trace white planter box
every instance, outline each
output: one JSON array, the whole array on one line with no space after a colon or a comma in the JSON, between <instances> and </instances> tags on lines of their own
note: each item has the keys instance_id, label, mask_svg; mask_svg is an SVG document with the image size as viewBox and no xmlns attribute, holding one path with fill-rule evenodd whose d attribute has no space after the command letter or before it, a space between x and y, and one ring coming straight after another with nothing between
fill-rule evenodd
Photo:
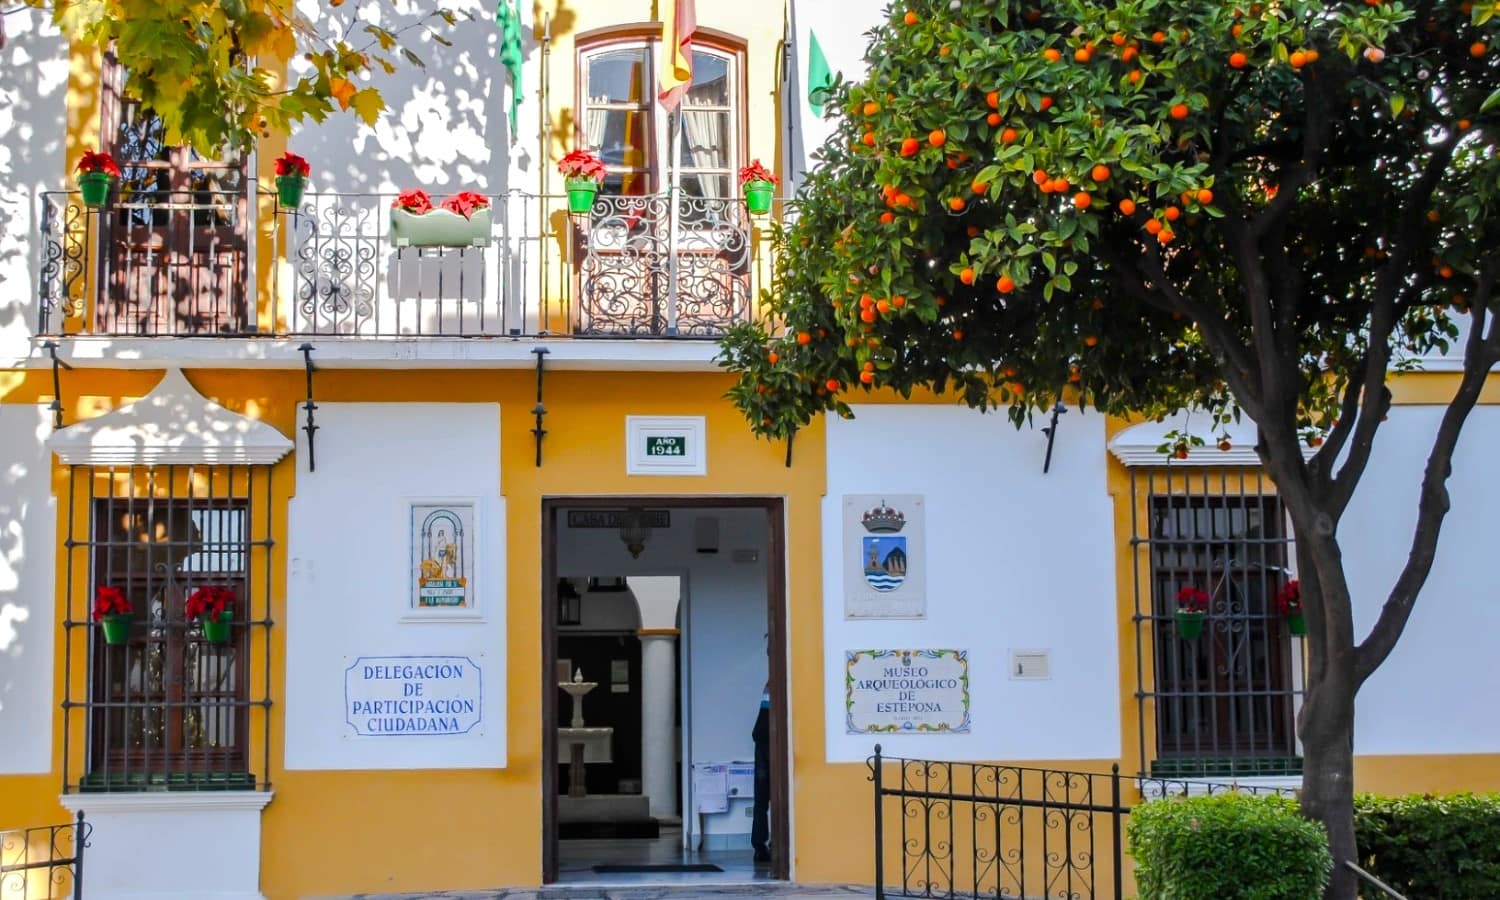
<instances>
[{"instance_id":1,"label":"white planter box","mask_svg":"<svg viewBox=\"0 0 1500 900\"><path fill-rule=\"evenodd\" d=\"M487 247L491 239L491 217L489 208L475 210L469 219L445 209L435 209L421 215L416 215L400 208L392 208L390 220L390 238L394 247Z\"/></svg>"}]
</instances>

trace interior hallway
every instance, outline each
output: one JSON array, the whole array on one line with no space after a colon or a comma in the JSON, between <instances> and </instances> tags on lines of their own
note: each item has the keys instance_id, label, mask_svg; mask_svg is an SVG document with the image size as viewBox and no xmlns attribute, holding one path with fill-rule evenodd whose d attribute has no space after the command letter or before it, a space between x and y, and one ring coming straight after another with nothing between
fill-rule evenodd
<instances>
[{"instance_id":1,"label":"interior hallway","mask_svg":"<svg viewBox=\"0 0 1500 900\"><path fill-rule=\"evenodd\" d=\"M694 851L682 849L682 833L680 827L663 827L657 839L568 840L558 843L559 884L625 885L723 885L774 882L770 863L755 864L751 849ZM700 866L716 866L720 871L611 871L615 867L663 865Z\"/></svg>"}]
</instances>

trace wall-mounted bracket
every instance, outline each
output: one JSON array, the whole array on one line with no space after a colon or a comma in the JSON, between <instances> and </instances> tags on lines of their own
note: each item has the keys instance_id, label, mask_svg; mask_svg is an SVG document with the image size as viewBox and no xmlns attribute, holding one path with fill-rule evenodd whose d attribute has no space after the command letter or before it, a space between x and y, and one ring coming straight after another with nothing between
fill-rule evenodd
<instances>
[{"instance_id":1,"label":"wall-mounted bracket","mask_svg":"<svg viewBox=\"0 0 1500 900\"><path fill-rule=\"evenodd\" d=\"M303 343L297 348L304 356L306 379L306 401L303 406L306 416L306 421L303 429L307 436L308 450L309 471L315 471L315 455L314 436L319 427L314 424L314 410L317 408L313 398L313 376L316 368L312 360L313 345L309 343Z\"/></svg>"},{"instance_id":2,"label":"wall-mounted bracket","mask_svg":"<svg viewBox=\"0 0 1500 900\"><path fill-rule=\"evenodd\" d=\"M1045 475L1049 472L1055 438L1057 432L1060 415L1068 411L1066 407L1059 399L1052 408L1050 424L1042 429L1043 433L1047 435L1047 447L1043 471Z\"/></svg>"},{"instance_id":3,"label":"wall-mounted bracket","mask_svg":"<svg viewBox=\"0 0 1500 900\"><path fill-rule=\"evenodd\" d=\"M542 445L543 439L547 432L543 425L544 417L547 413L543 400L544 372L544 358L550 352L548 348L542 347L537 347L530 350L536 357L536 404L533 410L535 418L535 427L531 430L535 439L535 467L542 467Z\"/></svg>"},{"instance_id":4,"label":"wall-mounted bracket","mask_svg":"<svg viewBox=\"0 0 1500 900\"><path fill-rule=\"evenodd\" d=\"M794 430L787 436L785 458L785 468L792 468L793 450L793 445L796 432Z\"/></svg>"},{"instance_id":5,"label":"wall-mounted bracket","mask_svg":"<svg viewBox=\"0 0 1500 900\"><path fill-rule=\"evenodd\" d=\"M60 369L67 369L71 371L73 367L69 364L59 359L57 355L58 343L52 340L47 340L41 346L48 351L52 364L52 370L54 393L54 399L50 405L53 415L53 426L55 430L63 427L63 408L61 400L60 381Z\"/></svg>"}]
</instances>

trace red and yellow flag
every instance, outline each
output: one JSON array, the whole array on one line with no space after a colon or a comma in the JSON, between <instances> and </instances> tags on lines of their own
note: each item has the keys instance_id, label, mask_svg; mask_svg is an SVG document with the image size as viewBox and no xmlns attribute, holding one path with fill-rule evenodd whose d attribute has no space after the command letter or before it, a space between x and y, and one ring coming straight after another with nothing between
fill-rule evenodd
<instances>
[{"instance_id":1,"label":"red and yellow flag","mask_svg":"<svg viewBox=\"0 0 1500 900\"><path fill-rule=\"evenodd\" d=\"M692 82L692 39L696 30L696 17L694 0L662 0L663 7L670 3L670 14L663 23L664 49L660 74L660 101L667 110L675 109Z\"/></svg>"}]
</instances>

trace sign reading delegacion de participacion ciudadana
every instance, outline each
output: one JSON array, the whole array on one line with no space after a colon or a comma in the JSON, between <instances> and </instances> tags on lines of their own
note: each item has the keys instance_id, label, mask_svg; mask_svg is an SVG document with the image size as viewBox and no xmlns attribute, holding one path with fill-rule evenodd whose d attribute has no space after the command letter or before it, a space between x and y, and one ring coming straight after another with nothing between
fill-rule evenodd
<instances>
[{"instance_id":1,"label":"sign reading delegacion de participacion ciudadana","mask_svg":"<svg viewBox=\"0 0 1500 900\"><path fill-rule=\"evenodd\" d=\"M345 670L345 719L357 736L433 736L470 734L482 723L482 670L467 656L390 656L386 657L357 657Z\"/></svg>"},{"instance_id":2,"label":"sign reading delegacion de participacion ciudadana","mask_svg":"<svg viewBox=\"0 0 1500 900\"><path fill-rule=\"evenodd\" d=\"M967 651L950 649L923 649L919 650L870 650L846 651L846 729L849 734L887 733L968 733L971 724L968 662Z\"/></svg>"}]
</instances>

